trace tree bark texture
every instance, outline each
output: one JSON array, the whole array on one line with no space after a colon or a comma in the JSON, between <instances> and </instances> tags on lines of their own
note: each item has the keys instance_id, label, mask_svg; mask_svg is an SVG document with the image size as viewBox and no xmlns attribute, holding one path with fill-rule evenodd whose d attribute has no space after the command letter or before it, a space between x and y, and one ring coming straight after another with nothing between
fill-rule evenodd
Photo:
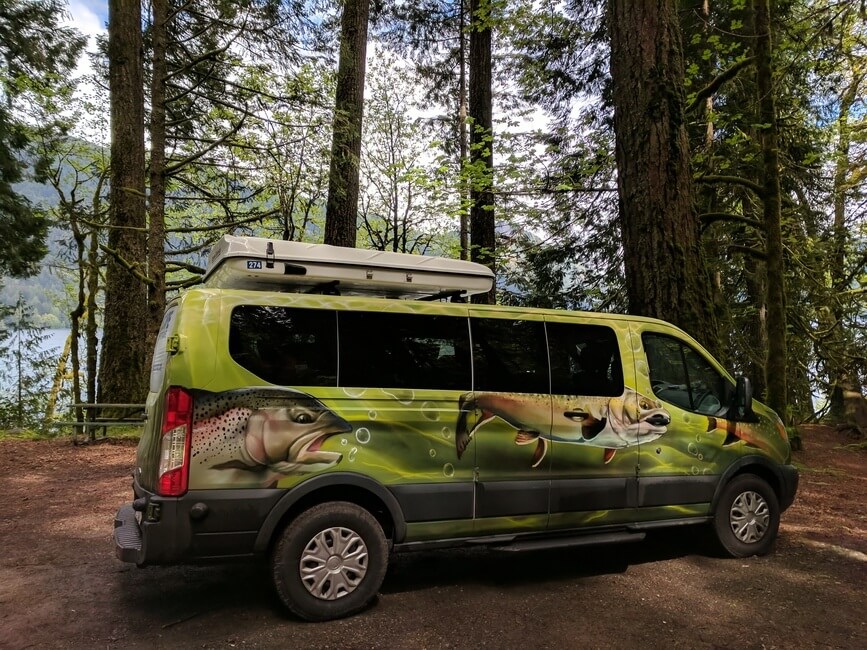
<instances>
[{"instance_id":1,"label":"tree bark texture","mask_svg":"<svg viewBox=\"0 0 867 650\"><path fill-rule=\"evenodd\" d=\"M714 352L719 350L716 316L713 307L713 293L703 258L698 220L694 211L688 141L684 115L683 60L679 22L674 0L608 0L616 155L625 273L630 311L635 314L665 319L683 328Z\"/></svg>"},{"instance_id":2,"label":"tree bark texture","mask_svg":"<svg viewBox=\"0 0 867 650\"><path fill-rule=\"evenodd\" d=\"M148 316L146 349L152 354L165 309L165 255L166 139L166 89L167 71L166 54L167 42L168 0L152 0L152 63L150 131L151 154L149 174L148 237L148 273L151 283L148 287Z\"/></svg>"},{"instance_id":3,"label":"tree bark texture","mask_svg":"<svg viewBox=\"0 0 867 650\"><path fill-rule=\"evenodd\" d=\"M495 221L493 187L493 124L492 101L492 32L490 22L491 0L471 0L469 71L469 92L470 158L471 174L470 197L470 234L471 260L486 265L495 271ZM494 304L495 300L495 288L489 292L472 297L474 302Z\"/></svg>"},{"instance_id":4,"label":"tree bark texture","mask_svg":"<svg viewBox=\"0 0 867 650\"><path fill-rule=\"evenodd\" d=\"M108 49L111 122L111 173L108 248L138 270L143 271L146 263L145 175L141 8L139 1L110 0ZM147 320L147 291L145 285L110 254L107 261L106 277L103 346L101 353L99 399L104 402L143 402L146 394L146 338L142 329Z\"/></svg>"},{"instance_id":5,"label":"tree bark texture","mask_svg":"<svg viewBox=\"0 0 867 650\"><path fill-rule=\"evenodd\" d=\"M787 356L784 267L781 221L781 196L778 141L773 81L770 11L767 0L754 0L756 76L759 105L758 128L762 152L763 182L763 219L766 237L766 270L768 350L766 368L767 402L785 421L787 408Z\"/></svg>"},{"instance_id":6,"label":"tree bark texture","mask_svg":"<svg viewBox=\"0 0 867 650\"><path fill-rule=\"evenodd\" d=\"M833 321L827 325L831 333L826 362L828 369L830 407L828 417L833 422L844 423L846 419L845 395L846 391L861 393L862 387L846 355L849 334L846 330L843 305L836 295L847 288L846 257L849 235L846 223L846 210L849 185L851 133L850 114L859 96L862 78L854 68L852 78L841 98L837 123L837 141L835 149L836 156L833 191L834 221L832 263L830 268L832 296L831 311Z\"/></svg>"},{"instance_id":7,"label":"tree bark texture","mask_svg":"<svg viewBox=\"0 0 867 650\"><path fill-rule=\"evenodd\" d=\"M459 229L460 260L469 260L469 216L466 210L468 195L465 177L468 157L467 118L468 113L467 98L467 71L466 0L458 0L459 22L459 79L458 118L459 140L459 168L460 172L459 193L460 215Z\"/></svg>"},{"instance_id":8,"label":"tree bark texture","mask_svg":"<svg viewBox=\"0 0 867 650\"><path fill-rule=\"evenodd\" d=\"M341 24L341 38L335 106L324 241L328 244L349 247L356 246L359 189L359 163L361 147L367 36L370 0L345 0Z\"/></svg>"}]
</instances>

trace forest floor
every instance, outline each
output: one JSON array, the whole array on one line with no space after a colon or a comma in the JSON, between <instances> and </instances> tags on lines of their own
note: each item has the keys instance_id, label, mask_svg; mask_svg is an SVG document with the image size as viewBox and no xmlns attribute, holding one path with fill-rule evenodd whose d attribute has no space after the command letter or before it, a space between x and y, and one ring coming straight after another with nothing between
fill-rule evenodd
<instances>
[{"instance_id":1,"label":"forest floor","mask_svg":"<svg viewBox=\"0 0 867 650\"><path fill-rule=\"evenodd\" d=\"M479 549L404 554L393 561L375 606L350 619L308 625L281 613L261 565L137 568L115 560L111 526L117 506L131 497L130 478L135 449L131 442L74 447L69 441L0 440L0 647L273 647L330 648L399 647L413 648L622 647L867 648L867 451L845 446L852 441L826 427L803 428L804 450L794 456L802 471L798 498L784 515L775 554L742 560L721 559L705 553L699 529L674 529L637 544L510 555Z\"/></svg>"}]
</instances>

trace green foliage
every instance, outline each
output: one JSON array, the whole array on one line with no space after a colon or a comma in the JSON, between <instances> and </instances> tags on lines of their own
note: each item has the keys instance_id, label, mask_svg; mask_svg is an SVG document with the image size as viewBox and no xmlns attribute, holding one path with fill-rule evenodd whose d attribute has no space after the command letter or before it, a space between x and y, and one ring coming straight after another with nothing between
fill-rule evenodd
<instances>
[{"instance_id":1,"label":"green foliage","mask_svg":"<svg viewBox=\"0 0 867 650\"><path fill-rule=\"evenodd\" d=\"M43 348L45 336L43 329L34 323L32 308L20 297L13 307L0 307L2 318L0 325L0 429L29 429L42 427L52 373L55 361Z\"/></svg>"},{"instance_id":2,"label":"green foliage","mask_svg":"<svg viewBox=\"0 0 867 650\"><path fill-rule=\"evenodd\" d=\"M27 166L26 155L35 139L54 136L62 126L61 119L33 124L27 105L37 96L63 98L65 84L64 77L73 66L85 40L73 29L58 25L65 3L58 0L0 0L0 274L29 275L34 271L34 265L45 255L44 238L49 224L13 186L23 180ZM38 181L45 164L45 160L36 159L32 167Z\"/></svg>"}]
</instances>

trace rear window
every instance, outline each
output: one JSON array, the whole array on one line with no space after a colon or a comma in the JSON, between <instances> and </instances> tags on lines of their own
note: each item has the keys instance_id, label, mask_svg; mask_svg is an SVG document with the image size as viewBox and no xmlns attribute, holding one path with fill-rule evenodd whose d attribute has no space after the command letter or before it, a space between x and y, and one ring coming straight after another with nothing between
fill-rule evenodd
<instances>
[{"instance_id":1,"label":"rear window","mask_svg":"<svg viewBox=\"0 0 867 650\"><path fill-rule=\"evenodd\" d=\"M167 346L167 339L170 331L172 330L174 321L178 311L177 307L172 307L165 314L156 340L154 352L152 360L149 387L149 392L159 392L162 387L168 355Z\"/></svg>"},{"instance_id":2,"label":"rear window","mask_svg":"<svg viewBox=\"0 0 867 650\"><path fill-rule=\"evenodd\" d=\"M335 386L337 381L337 330L336 315L335 311L315 310L270 306L239 306L232 311L229 336L229 352L233 359L240 365L262 379L274 384L290 386Z\"/></svg>"}]
</instances>

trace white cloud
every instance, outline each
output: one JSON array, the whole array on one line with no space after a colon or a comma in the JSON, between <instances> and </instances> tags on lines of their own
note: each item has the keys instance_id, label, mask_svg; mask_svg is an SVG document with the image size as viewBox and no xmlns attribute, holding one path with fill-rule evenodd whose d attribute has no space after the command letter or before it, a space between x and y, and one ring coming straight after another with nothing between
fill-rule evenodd
<instances>
[{"instance_id":1,"label":"white cloud","mask_svg":"<svg viewBox=\"0 0 867 650\"><path fill-rule=\"evenodd\" d=\"M105 24L107 15L107 0L70 0L68 7L68 14L64 23L73 26L89 38L85 53L80 56L76 70L76 76L91 74L92 70L89 54L96 50L96 36L106 32Z\"/></svg>"}]
</instances>

